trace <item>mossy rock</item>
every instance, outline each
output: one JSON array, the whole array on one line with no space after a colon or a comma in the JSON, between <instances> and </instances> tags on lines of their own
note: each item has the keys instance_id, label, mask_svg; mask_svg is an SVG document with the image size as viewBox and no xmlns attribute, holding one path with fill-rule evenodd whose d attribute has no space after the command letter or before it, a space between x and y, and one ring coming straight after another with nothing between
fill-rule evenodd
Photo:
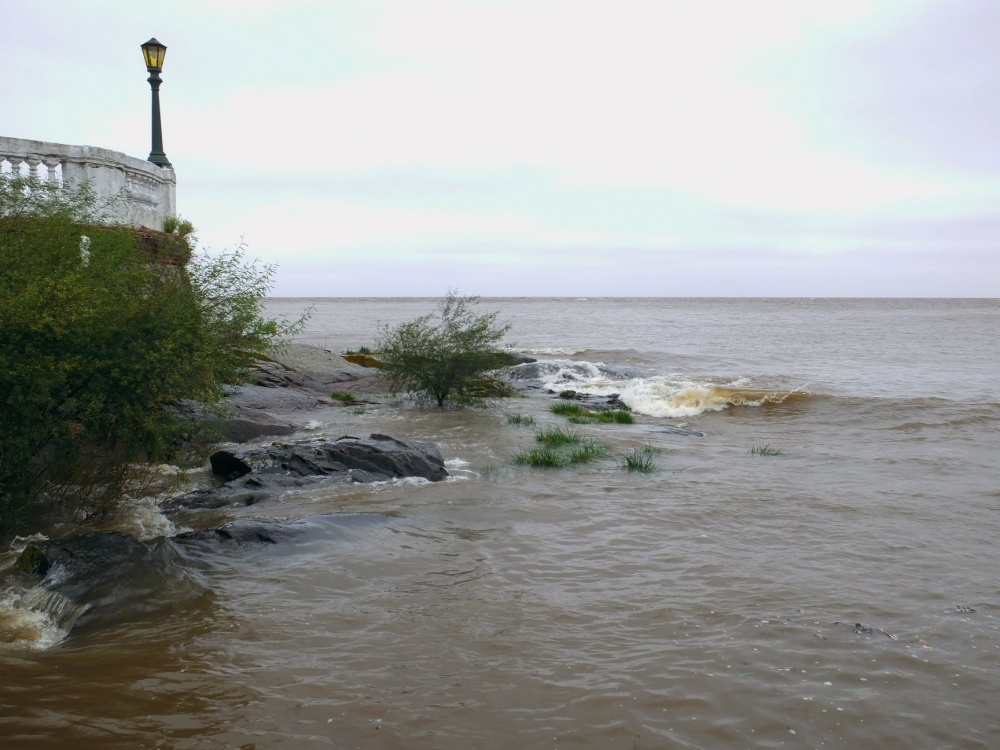
<instances>
[{"instance_id":1,"label":"mossy rock","mask_svg":"<svg viewBox=\"0 0 1000 750\"><path fill-rule=\"evenodd\" d=\"M363 367L381 369L383 363L373 356L364 354L345 354L343 356L346 361Z\"/></svg>"},{"instance_id":2,"label":"mossy rock","mask_svg":"<svg viewBox=\"0 0 1000 750\"><path fill-rule=\"evenodd\" d=\"M34 543L30 543L24 549L16 562L16 567L24 573L35 575L45 575L49 567L49 562L43 550Z\"/></svg>"}]
</instances>

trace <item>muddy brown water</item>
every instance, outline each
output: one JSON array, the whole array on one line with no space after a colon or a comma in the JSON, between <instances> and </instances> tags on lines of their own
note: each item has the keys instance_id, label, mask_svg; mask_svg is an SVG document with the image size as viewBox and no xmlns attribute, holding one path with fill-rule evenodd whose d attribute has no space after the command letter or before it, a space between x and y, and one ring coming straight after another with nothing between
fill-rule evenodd
<instances>
[{"instance_id":1,"label":"muddy brown water","mask_svg":"<svg viewBox=\"0 0 1000 750\"><path fill-rule=\"evenodd\" d=\"M511 453L533 446L535 429L568 424L548 410L553 398L541 390L492 410L421 410L389 401L317 412L303 437L380 432L438 443L454 479L298 490L271 505L235 510L227 517L307 518L332 513L294 543L198 559L197 580L205 591L157 614L60 636L23 605L23 582L7 575L0 625L0 748L777 748L1000 748L1000 436L997 301L809 300L486 300L515 322L512 339L550 363L548 381L602 394L621 391L637 411L636 425L576 425L573 430L605 447L611 457L573 469L549 470L511 465ZM304 339L337 351L371 342L375 321L405 320L428 310L428 300L313 300L317 310ZM660 449L654 474L623 471L613 458L648 443ZM739 406L731 392L794 392L795 398ZM534 417L534 427L507 424L509 412ZM304 301L274 300L273 310L294 312ZM660 431L677 425L703 433L703 438ZM751 452L768 445L778 456Z\"/></svg>"}]
</instances>

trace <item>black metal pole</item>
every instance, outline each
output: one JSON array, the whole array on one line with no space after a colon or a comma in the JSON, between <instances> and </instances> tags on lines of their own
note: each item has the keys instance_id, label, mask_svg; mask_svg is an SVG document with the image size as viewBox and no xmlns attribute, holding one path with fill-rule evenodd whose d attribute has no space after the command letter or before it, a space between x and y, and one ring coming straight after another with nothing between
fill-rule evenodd
<instances>
[{"instance_id":1,"label":"black metal pole","mask_svg":"<svg viewBox=\"0 0 1000 750\"><path fill-rule=\"evenodd\" d=\"M152 97L152 149L147 160L161 167L172 167L164 152L163 148L159 96L159 90L161 82L158 70L150 70L148 81L151 87Z\"/></svg>"}]
</instances>

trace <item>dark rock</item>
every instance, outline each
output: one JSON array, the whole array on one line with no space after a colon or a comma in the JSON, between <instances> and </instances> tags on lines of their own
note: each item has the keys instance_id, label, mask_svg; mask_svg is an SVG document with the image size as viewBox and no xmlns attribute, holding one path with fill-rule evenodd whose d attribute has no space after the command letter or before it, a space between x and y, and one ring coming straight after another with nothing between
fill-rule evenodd
<instances>
[{"instance_id":1,"label":"dark rock","mask_svg":"<svg viewBox=\"0 0 1000 750\"><path fill-rule=\"evenodd\" d=\"M419 477L432 481L440 481L448 476L440 451L431 443L399 440L386 435L374 434L367 438L344 437L332 442L320 441L297 443L279 443L237 451L225 450L217 451L211 458L212 472L222 480L222 486L198 490L165 502L162 507L166 510L185 508L212 508L255 504L287 489L324 481L340 483L367 483L407 477Z\"/></svg>"},{"instance_id":2,"label":"dark rock","mask_svg":"<svg viewBox=\"0 0 1000 750\"><path fill-rule=\"evenodd\" d=\"M234 480L249 473L253 470L247 463L237 457L232 453L228 451L218 451L210 457L210 463L213 473L219 476L225 477L227 481Z\"/></svg>"},{"instance_id":3,"label":"dark rock","mask_svg":"<svg viewBox=\"0 0 1000 750\"><path fill-rule=\"evenodd\" d=\"M282 540L290 538L301 532L292 522L274 522L254 520L238 520L210 529L187 532L176 535L171 539L177 544L206 544L214 548L225 547L238 547L253 544L276 544Z\"/></svg>"},{"instance_id":4,"label":"dark rock","mask_svg":"<svg viewBox=\"0 0 1000 750\"><path fill-rule=\"evenodd\" d=\"M564 399L573 400L578 398L578 393L573 390L564 390L558 393L558 397Z\"/></svg>"},{"instance_id":5,"label":"dark rock","mask_svg":"<svg viewBox=\"0 0 1000 750\"><path fill-rule=\"evenodd\" d=\"M681 436L696 437L704 437L704 433L699 431L678 427L668 426L654 429L652 431L665 434Z\"/></svg>"},{"instance_id":6,"label":"dark rock","mask_svg":"<svg viewBox=\"0 0 1000 750\"><path fill-rule=\"evenodd\" d=\"M534 363L538 362L537 358L518 353L509 353L510 362L509 366L515 366Z\"/></svg>"},{"instance_id":7,"label":"dark rock","mask_svg":"<svg viewBox=\"0 0 1000 750\"><path fill-rule=\"evenodd\" d=\"M222 552L244 552L256 547L266 549L280 544L289 546L289 553L308 550L310 545L325 545L337 539L351 539L353 535L389 520L383 514L324 514L286 521L247 519L230 522L215 528L182 533L174 537L142 541L122 532L101 532L30 543L18 558L17 567L42 579L22 599L22 605L48 614L66 631L114 624L180 610L211 592L202 581L202 572L212 569L212 556Z\"/></svg>"},{"instance_id":8,"label":"dark rock","mask_svg":"<svg viewBox=\"0 0 1000 750\"><path fill-rule=\"evenodd\" d=\"M48 612L64 630L96 624L106 625L173 608L180 602L204 593L205 589L178 565L178 559L172 548L162 539L146 543L122 532L100 532L70 537L62 540L35 542L26 547L19 560L19 567L45 577L25 600L37 609Z\"/></svg>"}]
</instances>

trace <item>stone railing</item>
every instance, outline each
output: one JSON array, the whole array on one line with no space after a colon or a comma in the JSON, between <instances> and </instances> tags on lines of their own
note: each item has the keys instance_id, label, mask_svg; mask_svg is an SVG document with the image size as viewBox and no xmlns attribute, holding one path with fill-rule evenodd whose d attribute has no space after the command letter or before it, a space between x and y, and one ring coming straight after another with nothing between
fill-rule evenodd
<instances>
[{"instance_id":1,"label":"stone railing","mask_svg":"<svg viewBox=\"0 0 1000 750\"><path fill-rule=\"evenodd\" d=\"M55 180L63 184L79 184L90 181L99 199L118 198L112 202L111 211L118 219L132 225L162 230L165 217L176 214L176 178L172 168L158 166L150 162L121 153L97 147L66 145L0 136L0 173L31 174L43 180Z\"/></svg>"}]
</instances>

